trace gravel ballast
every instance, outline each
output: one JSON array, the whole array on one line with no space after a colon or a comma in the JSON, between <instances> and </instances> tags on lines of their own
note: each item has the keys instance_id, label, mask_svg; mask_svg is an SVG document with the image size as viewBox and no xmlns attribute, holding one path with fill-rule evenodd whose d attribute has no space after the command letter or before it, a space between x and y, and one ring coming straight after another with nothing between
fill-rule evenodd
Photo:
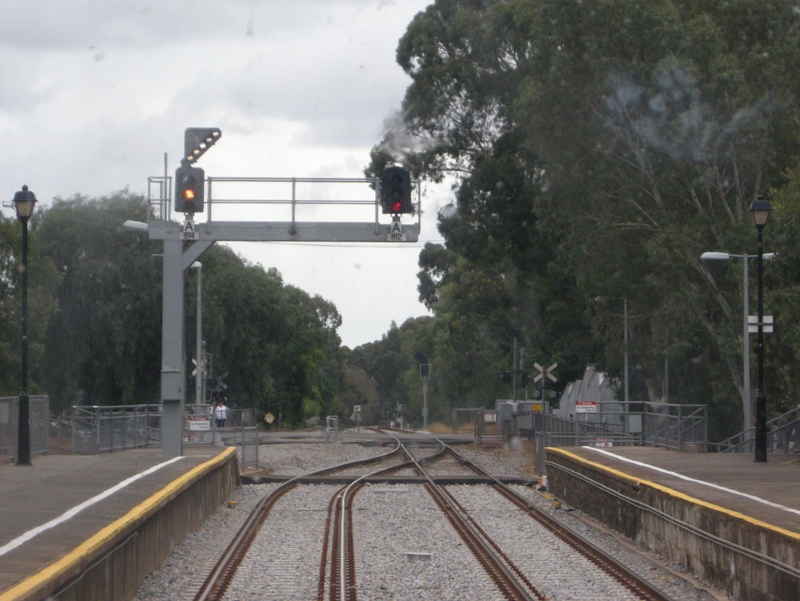
<instances>
[{"instance_id":1,"label":"gravel ballast","mask_svg":"<svg viewBox=\"0 0 800 601\"><path fill-rule=\"evenodd\" d=\"M441 600L492 601L501 597L422 485L366 485L354 499L354 526L358 599L363 600ZM327 504L338 486L303 485L277 502L227 593L225 601L316 599ZM220 507L201 529L189 536L141 586L135 601L191 601L208 572L256 503L278 485L269 484L238 487L228 503ZM566 582L588 568L570 569L574 562L560 552L548 554L546 543L532 548L533 523L487 486L452 485L447 488L467 507L475 510L483 527L499 544L517 554L511 558L527 572L527 561L541 568L553 562L546 570L551 578L541 588L554 601L627 598L603 587L606 576L591 576L600 588L558 587L559 580ZM629 543L597 527L577 512L567 511L528 486L514 486L517 491L672 596L677 601L703 601L728 599L653 557L635 552ZM391 447L344 444L305 443L299 444L262 445L259 450L262 465L270 474L295 476L345 462L384 455ZM509 452L464 445L455 450L496 476L531 478L529 449L521 444ZM443 474L451 464L454 471L465 468L446 461L436 471ZM378 470L382 464L371 464L364 471Z\"/></svg>"}]
</instances>

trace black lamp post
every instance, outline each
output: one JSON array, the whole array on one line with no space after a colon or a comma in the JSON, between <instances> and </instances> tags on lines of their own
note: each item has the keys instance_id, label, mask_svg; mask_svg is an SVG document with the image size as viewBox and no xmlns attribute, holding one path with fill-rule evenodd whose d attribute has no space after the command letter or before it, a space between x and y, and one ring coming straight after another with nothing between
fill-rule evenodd
<instances>
[{"instance_id":1,"label":"black lamp post","mask_svg":"<svg viewBox=\"0 0 800 601\"><path fill-rule=\"evenodd\" d=\"M27 242L28 222L33 212L36 201L35 195L25 184L20 192L16 192L13 200L18 218L22 224L22 313L21 323L22 343L21 366L21 387L19 399L18 420L18 436L17 465L31 465L30 456L30 412L29 397L27 392L27 262L28 246Z\"/></svg>"},{"instance_id":2,"label":"black lamp post","mask_svg":"<svg viewBox=\"0 0 800 601\"><path fill-rule=\"evenodd\" d=\"M758 353L758 380L756 394L755 454L754 462L767 462L766 400L764 392L763 343L763 229L767 222L772 208L769 202L765 200L763 196L759 195L757 200L752 203L749 209L753 216L758 233L758 249L757 260L758 282L758 313L757 317L758 339L757 345Z\"/></svg>"}]
</instances>

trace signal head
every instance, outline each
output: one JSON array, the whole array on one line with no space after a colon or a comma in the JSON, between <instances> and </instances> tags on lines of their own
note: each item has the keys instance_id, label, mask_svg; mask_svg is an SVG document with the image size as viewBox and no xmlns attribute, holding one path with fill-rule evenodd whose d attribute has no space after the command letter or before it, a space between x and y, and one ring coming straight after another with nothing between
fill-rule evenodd
<instances>
[{"instance_id":1,"label":"signal head","mask_svg":"<svg viewBox=\"0 0 800 601\"><path fill-rule=\"evenodd\" d=\"M410 175L408 171L401 167L395 166L387 169L381 174L379 183L381 204L384 214L394 214L411 213L413 209L411 201L411 184Z\"/></svg>"}]
</instances>

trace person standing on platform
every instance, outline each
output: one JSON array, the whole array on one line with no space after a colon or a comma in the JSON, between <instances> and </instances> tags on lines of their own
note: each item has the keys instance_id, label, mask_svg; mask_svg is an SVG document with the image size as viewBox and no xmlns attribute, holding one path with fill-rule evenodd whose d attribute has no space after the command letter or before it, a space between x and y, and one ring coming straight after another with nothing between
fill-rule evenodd
<instances>
[{"instance_id":1,"label":"person standing on platform","mask_svg":"<svg viewBox=\"0 0 800 601\"><path fill-rule=\"evenodd\" d=\"M225 400L224 397L219 399L217 406L215 408L215 412L216 428L224 428L227 417L227 412L228 408L225 404Z\"/></svg>"}]
</instances>

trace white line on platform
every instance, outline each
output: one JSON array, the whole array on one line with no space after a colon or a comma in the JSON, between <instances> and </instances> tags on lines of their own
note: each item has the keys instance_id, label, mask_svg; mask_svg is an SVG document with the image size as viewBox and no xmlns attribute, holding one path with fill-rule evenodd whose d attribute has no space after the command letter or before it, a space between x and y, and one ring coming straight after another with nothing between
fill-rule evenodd
<instances>
[{"instance_id":1,"label":"white line on platform","mask_svg":"<svg viewBox=\"0 0 800 601\"><path fill-rule=\"evenodd\" d=\"M185 457L175 457L175 458L154 466L119 483L115 486L88 500L74 507L58 517L42 525L28 531L0 548L0 557L35 537L39 534L60 524L70 519L85 509L108 497L121 489L138 480L163 468Z\"/></svg>"},{"instance_id":2,"label":"white line on platform","mask_svg":"<svg viewBox=\"0 0 800 601\"><path fill-rule=\"evenodd\" d=\"M771 507L787 511L795 514L800 515L800 510L788 507L748 494L729 488L693 478L645 463L627 458L598 448L585 446L583 448L598 452L618 460L646 468L684 480L704 485L712 488L743 497L762 503Z\"/></svg>"}]
</instances>

